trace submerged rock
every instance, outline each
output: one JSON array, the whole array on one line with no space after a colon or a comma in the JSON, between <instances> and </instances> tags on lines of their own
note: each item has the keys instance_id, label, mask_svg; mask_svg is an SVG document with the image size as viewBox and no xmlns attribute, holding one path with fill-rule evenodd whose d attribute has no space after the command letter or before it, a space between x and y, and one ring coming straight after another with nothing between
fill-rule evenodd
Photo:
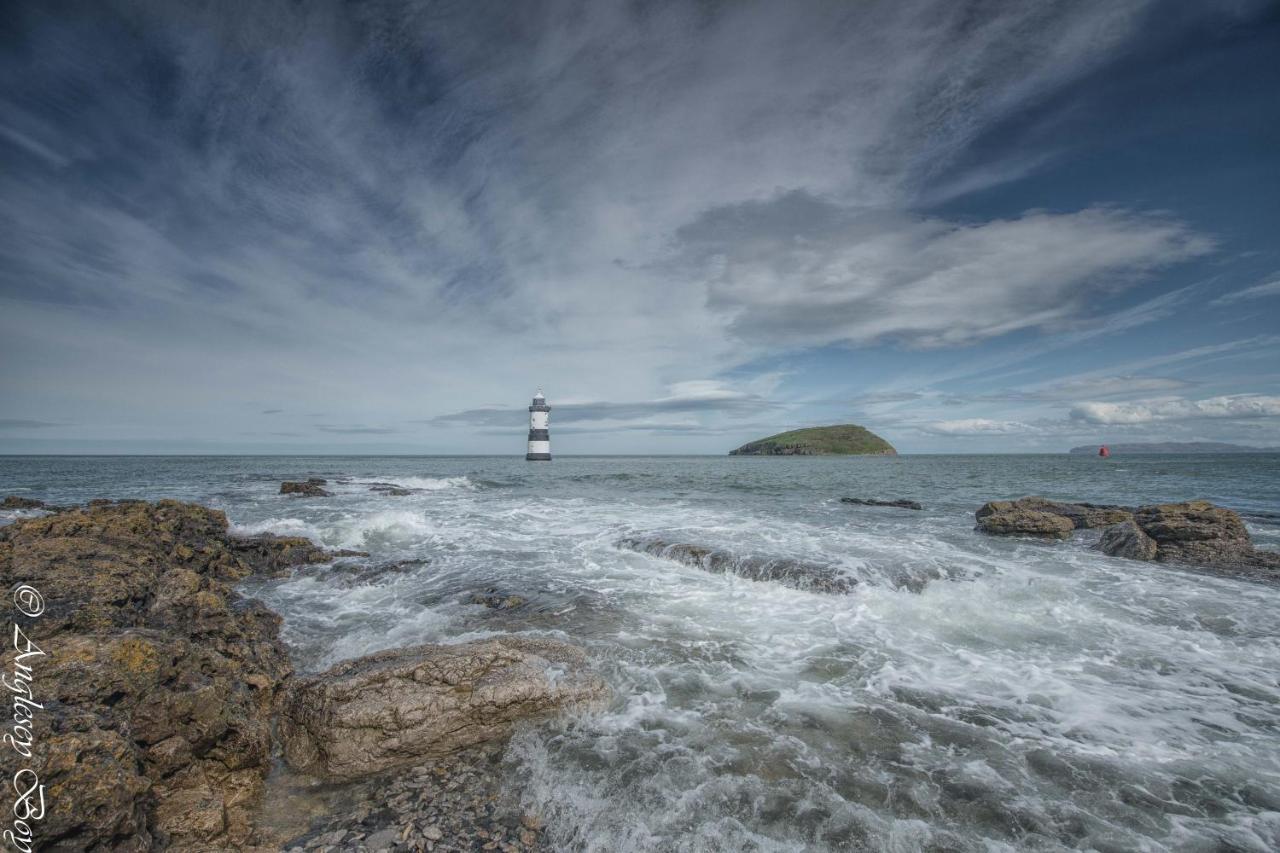
<instances>
[{"instance_id":1,"label":"submerged rock","mask_svg":"<svg viewBox=\"0 0 1280 853\"><path fill-rule=\"evenodd\" d=\"M840 502L848 504L870 506L898 508L913 510L923 510L923 506L918 502L906 499L888 500L869 499L849 497L841 497Z\"/></svg>"},{"instance_id":2,"label":"submerged rock","mask_svg":"<svg viewBox=\"0 0 1280 853\"><path fill-rule=\"evenodd\" d=\"M13 495L4 498L0 505L0 509L42 509L46 506L44 502L39 500Z\"/></svg>"},{"instance_id":3,"label":"submerged rock","mask_svg":"<svg viewBox=\"0 0 1280 853\"><path fill-rule=\"evenodd\" d=\"M306 481L285 481L281 483L279 494L288 494L301 496L320 497L332 496L332 493L322 487L328 483L322 478L311 478Z\"/></svg>"},{"instance_id":4,"label":"submerged rock","mask_svg":"<svg viewBox=\"0 0 1280 853\"><path fill-rule=\"evenodd\" d=\"M730 573L753 581L773 581L799 590L836 594L847 594L853 591L857 581L844 575L834 566L812 563L786 558L747 556L738 556L726 551L696 544L674 542L658 537L627 537L617 542L617 547L665 558L714 573Z\"/></svg>"},{"instance_id":5,"label":"submerged rock","mask_svg":"<svg viewBox=\"0 0 1280 853\"><path fill-rule=\"evenodd\" d=\"M1032 509L1018 501L993 501L987 503L975 513L978 530L993 535L1015 535L1067 539L1075 528L1074 522L1065 516L1039 509Z\"/></svg>"},{"instance_id":6,"label":"submerged rock","mask_svg":"<svg viewBox=\"0 0 1280 853\"><path fill-rule=\"evenodd\" d=\"M1105 554L1129 559L1149 561L1155 559L1157 552L1157 543L1144 532L1135 521L1129 520L1105 528L1097 547Z\"/></svg>"},{"instance_id":7,"label":"submerged rock","mask_svg":"<svg viewBox=\"0 0 1280 853\"><path fill-rule=\"evenodd\" d=\"M279 729L288 763L298 770L334 779L354 779L459 750L464 747L507 736L520 721L605 701L610 693L604 681L588 670L582 650L558 641L512 636L455 645L427 645L387 651L342 663L320 675L295 682L282 707Z\"/></svg>"},{"instance_id":8,"label":"submerged rock","mask_svg":"<svg viewBox=\"0 0 1280 853\"><path fill-rule=\"evenodd\" d=\"M252 839L251 813L270 762L270 716L290 663L278 637L279 617L233 591L232 584L262 567L273 567L298 545L261 540L251 550L229 537L223 512L174 501L95 502L93 506L16 522L0 530L0 581L7 586L30 584L44 595L44 613L21 621L22 630L47 653L38 660L42 732L35 745L42 781L52 793L40 830L43 840L65 849L126 850L152 849L207 850L240 848Z\"/></svg>"},{"instance_id":9,"label":"submerged rock","mask_svg":"<svg viewBox=\"0 0 1280 853\"><path fill-rule=\"evenodd\" d=\"M250 536L228 538L228 546L251 566L253 574L259 574L271 577L284 577L300 566L328 562L340 557L364 557L369 555L365 552L344 549L333 551L317 546L305 537L278 536L269 532Z\"/></svg>"},{"instance_id":10,"label":"submerged rock","mask_svg":"<svg viewBox=\"0 0 1280 853\"><path fill-rule=\"evenodd\" d=\"M477 592L470 597L470 603L481 605L496 610L510 610L522 607L528 603L526 599L518 595L505 593L496 588L490 588L482 592Z\"/></svg>"}]
</instances>

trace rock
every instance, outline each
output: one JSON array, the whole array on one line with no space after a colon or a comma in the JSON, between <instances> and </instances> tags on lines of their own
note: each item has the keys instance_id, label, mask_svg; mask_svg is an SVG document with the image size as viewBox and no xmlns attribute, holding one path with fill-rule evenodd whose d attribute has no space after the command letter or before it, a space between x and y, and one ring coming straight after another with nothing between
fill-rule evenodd
<instances>
[{"instance_id":1,"label":"rock","mask_svg":"<svg viewBox=\"0 0 1280 853\"><path fill-rule=\"evenodd\" d=\"M376 483L370 486L369 491L390 496L405 496L413 494L413 490L399 486L395 484Z\"/></svg>"},{"instance_id":2,"label":"rock","mask_svg":"<svg viewBox=\"0 0 1280 853\"><path fill-rule=\"evenodd\" d=\"M250 549L229 537L224 513L175 501L95 502L89 507L18 521L0 530L0 584L31 584L44 595L45 613L20 624L48 655L39 659L42 736L35 742L42 781L52 794L40 833L65 848L122 851L158 848L208 850L242 847L252 833L250 818L270 763L270 717L291 665L278 638L279 617L231 589L236 580L295 558L295 551L317 559L320 552L308 543L261 540Z\"/></svg>"},{"instance_id":3,"label":"rock","mask_svg":"<svg viewBox=\"0 0 1280 853\"><path fill-rule=\"evenodd\" d=\"M1149 561L1157 557L1157 543L1144 532L1135 521L1129 520L1105 528L1097 547L1107 555L1136 560Z\"/></svg>"},{"instance_id":4,"label":"rock","mask_svg":"<svg viewBox=\"0 0 1280 853\"><path fill-rule=\"evenodd\" d=\"M332 496L332 493L323 488L327 481L321 478L311 478L304 482L286 481L281 483L279 494L289 494L301 496L318 497Z\"/></svg>"},{"instance_id":5,"label":"rock","mask_svg":"<svg viewBox=\"0 0 1280 853\"><path fill-rule=\"evenodd\" d=\"M482 605L491 609L504 610L515 609L523 606L528 602L522 597L517 595L504 593L495 588L489 588L483 592L474 594L470 599L471 603Z\"/></svg>"},{"instance_id":6,"label":"rock","mask_svg":"<svg viewBox=\"0 0 1280 853\"><path fill-rule=\"evenodd\" d=\"M40 509L45 508L45 503L40 500L11 495L4 498L3 502L0 502L0 509Z\"/></svg>"},{"instance_id":7,"label":"rock","mask_svg":"<svg viewBox=\"0 0 1280 853\"><path fill-rule=\"evenodd\" d=\"M837 594L849 594L858 583L833 566L779 557L765 557L749 555L736 555L727 551L697 544L674 542L659 536L625 537L616 543L617 547L648 554L702 569L712 573L730 573L753 581L774 581L793 588L807 591Z\"/></svg>"},{"instance_id":8,"label":"rock","mask_svg":"<svg viewBox=\"0 0 1280 853\"><path fill-rule=\"evenodd\" d=\"M1280 571L1280 554L1255 549L1246 527L1237 513L1202 500L1140 507L1135 513L1135 521L1157 545L1156 559L1162 562L1177 562L1214 568L1244 570L1259 569Z\"/></svg>"},{"instance_id":9,"label":"rock","mask_svg":"<svg viewBox=\"0 0 1280 853\"><path fill-rule=\"evenodd\" d=\"M1012 501L993 501L987 503L975 513L978 530L993 535L1017 535L1067 539L1075 528L1073 521L1065 516L1040 510L1031 509Z\"/></svg>"},{"instance_id":10,"label":"rock","mask_svg":"<svg viewBox=\"0 0 1280 853\"><path fill-rule=\"evenodd\" d=\"M888 507L915 510L923 510L923 506L916 501L903 499L893 500L886 500L868 499L849 497L842 497L840 502L849 504L869 506Z\"/></svg>"},{"instance_id":11,"label":"rock","mask_svg":"<svg viewBox=\"0 0 1280 853\"><path fill-rule=\"evenodd\" d=\"M597 704L610 695L606 683L587 669L581 649L558 641L513 636L455 645L427 645L387 651L339 664L321 675L296 681L283 703L279 727L287 762L302 771L335 779L354 779L508 735L517 722L566 709Z\"/></svg>"},{"instance_id":12,"label":"rock","mask_svg":"<svg viewBox=\"0 0 1280 853\"><path fill-rule=\"evenodd\" d=\"M1075 528L1080 529L1103 527L1121 523L1134 517L1132 508L1114 505L1056 501L1036 496L1020 498L1012 503L1020 508L1059 515L1071 520Z\"/></svg>"},{"instance_id":13,"label":"rock","mask_svg":"<svg viewBox=\"0 0 1280 853\"><path fill-rule=\"evenodd\" d=\"M259 574L271 577L282 577L291 574L293 570L301 566L329 562L340 557L367 557L366 552L343 549L332 551L320 547L303 537L278 536L269 532L252 536L228 538L228 546L250 566L252 574Z\"/></svg>"}]
</instances>

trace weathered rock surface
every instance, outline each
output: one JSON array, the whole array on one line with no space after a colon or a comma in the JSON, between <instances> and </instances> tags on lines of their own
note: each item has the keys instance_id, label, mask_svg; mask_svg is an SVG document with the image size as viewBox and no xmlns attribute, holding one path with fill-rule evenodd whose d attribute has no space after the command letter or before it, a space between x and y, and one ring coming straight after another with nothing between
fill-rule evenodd
<instances>
[{"instance_id":1,"label":"weathered rock surface","mask_svg":"<svg viewBox=\"0 0 1280 853\"><path fill-rule=\"evenodd\" d=\"M888 500L869 499L850 497L842 497L840 502L848 504L881 507L899 508L913 510L923 510L923 506L918 502L906 499Z\"/></svg>"},{"instance_id":2,"label":"weathered rock surface","mask_svg":"<svg viewBox=\"0 0 1280 853\"><path fill-rule=\"evenodd\" d=\"M1046 535L1060 538L1061 525L1052 523L1036 516L1028 516L1027 513L1039 513L1059 516L1070 521L1072 529L1096 528L1120 523L1133 518L1133 509L1123 506L1057 501L1037 496L1030 496L1011 501L994 501L986 504L976 512L979 530L998 535ZM1001 516L984 524L984 519Z\"/></svg>"},{"instance_id":3,"label":"weathered rock surface","mask_svg":"<svg viewBox=\"0 0 1280 853\"><path fill-rule=\"evenodd\" d=\"M511 610L525 606L528 602L523 596L505 592L497 588L490 588L482 592L477 592L471 596L470 603L477 604L496 610Z\"/></svg>"},{"instance_id":4,"label":"weathered rock surface","mask_svg":"<svg viewBox=\"0 0 1280 853\"><path fill-rule=\"evenodd\" d=\"M298 770L335 779L355 779L508 735L519 721L605 701L609 694L606 683L587 669L582 650L559 641L512 636L455 645L426 645L382 652L340 664L320 675L294 682L283 703L278 728L289 764Z\"/></svg>"},{"instance_id":5,"label":"weathered rock surface","mask_svg":"<svg viewBox=\"0 0 1280 853\"><path fill-rule=\"evenodd\" d=\"M618 547L668 559L716 574L729 573L754 581L772 581L800 590L836 594L847 594L852 592L858 581L845 575L833 566L779 557L742 556L723 550L695 544L670 541L660 536L625 537L616 543Z\"/></svg>"},{"instance_id":6,"label":"weathered rock surface","mask_svg":"<svg viewBox=\"0 0 1280 853\"><path fill-rule=\"evenodd\" d=\"M1223 569L1259 569L1280 571L1280 553L1256 550L1244 524L1237 513L1202 500L1140 507L1135 513L1135 521L1158 546L1156 559L1162 562L1178 562Z\"/></svg>"},{"instance_id":7,"label":"weathered rock surface","mask_svg":"<svg viewBox=\"0 0 1280 853\"><path fill-rule=\"evenodd\" d=\"M259 570L274 571L280 564L321 559L325 553L288 540L259 539L251 546L229 537L224 513L177 501L98 503L0 527L0 580L6 588L29 583L43 594L46 610L36 618L21 618L22 629L48 654L37 661L36 700L45 704L35 754L48 795L48 812L39 829L43 843L56 849L135 850L166 848L180 850L237 849L251 841L250 813L270 761L270 716L290 663L278 639L279 617L234 592L231 584Z\"/></svg>"},{"instance_id":8,"label":"weathered rock surface","mask_svg":"<svg viewBox=\"0 0 1280 853\"><path fill-rule=\"evenodd\" d=\"M1144 532L1135 521L1129 520L1107 527L1103 532L1097 548L1107 555L1137 560L1154 560L1157 554L1157 543Z\"/></svg>"},{"instance_id":9,"label":"weathered rock surface","mask_svg":"<svg viewBox=\"0 0 1280 853\"><path fill-rule=\"evenodd\" d=\"M45 502L38 500L15 495L11 495L4 498L0 505L0 509L40 509L45 507Z\"/></svg>"},{"instance_id":10,"label":"weathered rock surface","mask_svg":"<svg viewBox=\"0 0 1280 853\"><path fill-rule=\"evenodd\" d=\"M332 496L332 493L322 487L328 483L322 478L311 478L306 481L285 481L281 483L280 494L288 494L300 496L319 497Z\"/></svg>"},{"instance_id":11,"label":"weathered rock surface","mask_svg":"<svg viewBox=\"0 0 1280 853\"><path fill-rule=\"evenodd\" d=\"M976 512L977 530L993 535L1013 535L1067 539L1075 528L1074 522L1065 516L1039 509L1033 509L1016 501L993 501L987 503Z\"/></svg>"}]
</instances>

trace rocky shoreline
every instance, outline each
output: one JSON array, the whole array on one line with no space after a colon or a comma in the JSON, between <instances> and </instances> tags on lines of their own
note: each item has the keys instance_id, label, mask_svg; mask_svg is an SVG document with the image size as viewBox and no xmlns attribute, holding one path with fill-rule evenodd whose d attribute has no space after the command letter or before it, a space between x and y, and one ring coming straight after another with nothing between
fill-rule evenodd
<instances>
[{"instance_id":1,"label":"rocky shoreline","mask_svg":"<svg viewBox=\"0 0 1280 853\"><path fill-rule=\"evenodd\" d=\"M1189 566L1249 579L1280 583L1280 553L1257 549L1238 513L1202 500L1134 507L1054 501L1036 495L1011 501L990 501L976 511L976 529L987 534L1067 539L1078 529L1102 528L1096 548L1109 556Z\"/></svg>"},{"instance_id":2,"label":"rocky shoreline","mask_svg":"<svg viewBox=\"0 0 1280 853\"><path fill-rule=\"evenodd\" d=\"M18 619L21 629L44 653L34 697L43 705L31 748L49 804L39 828L41 848L114 851L179 850L525 850L539 847L540 822L502 800L492 769L495 748L520 722L605 702L609 688L587 668L582 651L567 643L516 636L454 645L389 650L345 663L315 677L295 678L276 614L236 591L235 583L255 575L275 577L359 552L328 552L303 537L235 537L223 512L179 501L94 501L84 507L50 507L26 498L5 501L6 508L47 512L0 528L0 578L10 590L25 583L43 595L43 612ZM291 789L307 825L277 821Z\"/></svg>"}]
</instances>

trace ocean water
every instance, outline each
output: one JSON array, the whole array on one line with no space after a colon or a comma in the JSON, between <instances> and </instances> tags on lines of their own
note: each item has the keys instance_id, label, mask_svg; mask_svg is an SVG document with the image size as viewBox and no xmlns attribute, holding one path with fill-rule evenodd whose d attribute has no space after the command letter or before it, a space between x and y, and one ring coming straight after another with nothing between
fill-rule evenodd
<instances>
[{"instance_id":1,"label":"ocean water","mask_svg":"<svg viewBox=\"0 0 1280 853\"><path fill-rule=\"evenodd\" d=\"M0 491L71 503L94 497L182 498L223 508L239 531L306 535L327 545L369 551L369 559L305 569L290 579L250 582L245 589L281 613L296 666L308 672L385 647L525 631L581 643L616 694L608 709L520 732L509 746L505 767L558 849L602 851L1003 850L1273 851L1280 848L1280 587L1104 557L1089 548L1089 535L1055 544L985 537L973 531L973 511L986 500L1027 494L1125 504L1204 497L1243 512L1259 546L1280 548L1280 456L1062 456L907 456L895 458L563 457L549 464L494 457L0 458ZM734 575L733 560L819 566L855 583L848 595L824 594ZM687 543L718 550L730 570L718 574L618 544L624 539ZM278 496L281 479L329 478L332 499ZM923 512L842 505L840 496L917 499ZM496 611L471 602L472 595L492 588L528 599L524 607ZM413 488L407 497L371 492L374 482Z\"/></svg>"}]
</instances>

